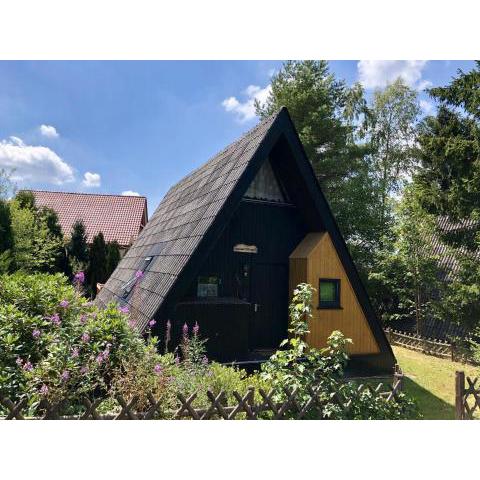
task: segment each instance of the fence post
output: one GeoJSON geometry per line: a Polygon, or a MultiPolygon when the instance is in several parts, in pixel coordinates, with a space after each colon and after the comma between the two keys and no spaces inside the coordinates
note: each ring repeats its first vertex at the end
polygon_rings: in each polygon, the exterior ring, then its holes
{"type": "Polygon", "coordinates": [[[462,371],[456,371],[455,382],[455,414],[457,420],[465,420],[463,400],[464,402],[465,378],[465,373],[462,371]]]}
{"type": "Polygon", "coordinates": [[[450,345],[451,349],[451,361],[454,362],[455,360],[455,346],[453,340],[450,345]]]}

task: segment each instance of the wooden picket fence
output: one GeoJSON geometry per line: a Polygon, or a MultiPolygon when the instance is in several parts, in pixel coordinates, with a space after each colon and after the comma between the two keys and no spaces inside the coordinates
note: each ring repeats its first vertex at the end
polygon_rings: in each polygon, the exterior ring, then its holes
{"type": "MultiPolygon", "coordinates": [[[[16,419],[20,420],[27,419],[100,420],[143,420],[167,418],[176,419],[192,419],[196,420],[223,419],[227,420],[242,419],[256,420],[265,418],[272,419],[300,419],[313,415],[314,418],[322,419],[321,412],[325,402],[319,396],[322,387],[313,385],[308,388],[307,398],[301,398],[297,389],[291,390],[283,389],[281,402],[277,400],[278,392],[266,392],[262,389],[258,389],[258,395],[255,395],[255,388],[251,387],[242,395],[236,391],[232,393],[235,400],[231,406],[227,404],[225,391],[215,394],[211,391],[206,392],[209,404],[207,408],[197,408],[192,405],[198,396],[196,392],[189,396],[178,395],[178,408],[173,411],[166,412],[162,410],[161,401],[155,399],[152,395],[148,395],[149,406],[139,411],[136,407],[138,399],[134,397],[128,400],[119,395],[115,397],[120,411],[113,413],[99,413],[99,408],[105,400],[100,398],[93,401],[84,397],[81,402],[84,408],[84,413],[77,415],[65,415],[61,412],[67,407],[66,401],[54,405],[44,400],[40,407],[43,413],[36,417],[28,417],[23,413],[27,406],[29,400],[25,397],[16,403],[5,397],[0,397],[0,403],[8,414],[2,418],[7,420],[16,419]]],[[[366,383],[360,383],[357,388],[359,392],[367,390],[372,395],[384,398],[388,402],[394,402],[402,388],[403,375],[398,368],[394,375],[392,384],[384,383],[379,383],[375,387],[366,383]]],[[[351,404],[338,391],[333,397],[334,402],[347,414],[351,404]]]]}
{"type": "Polygon", "coordinates": [[[397,345],[409,349],[421,352],[425,354],[451,359],[453,361],[464,361],[464,360],[460,352],[458,352],[454,344],[442,340],[429,338],[416,334],[394,330],[388,328],[384,330],[391,345],[397,345]]]}
{"type": "Polygon", "coordinates": [[[455,381],[455,389],[456,419],[461,420],[467,420],[480,419],[480,377],[472,378],[465,376],[465,372],[461,371],[457,371],[455,381]]]}

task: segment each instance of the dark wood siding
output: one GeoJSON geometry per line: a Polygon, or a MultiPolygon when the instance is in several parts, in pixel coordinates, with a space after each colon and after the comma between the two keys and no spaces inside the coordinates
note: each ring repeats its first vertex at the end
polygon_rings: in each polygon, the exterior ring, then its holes
{"type": "MultiPolygon", "coordinates": [[[[306,234],[306,228],[295,207],[291,205],[282,205],[256,201],[244,200],[240,204],[211,252],[205,260],[198,274],[192,281],[182,302],[190,302],[197,297],[197,279],[201,276],[218,276],[221,281],[219,288],[219,297],[237,299],[247,302],[249,306],[243,320],[248,328],[248,346],[250,350],[261,348],[276,348],[281,340],[286,337],[288,324],[288,278],[289,256],[294,249],[306,234]],[[259,253],[247,253],[233,252],[236,244],[255,245],[259,253]]],[[[218,309],[208,308],[212,323],[228,322],[228,305],[221,301],[218,309]]],[[[183,303],[181,317],[188,318],[188,307],[183,303]]],[[[232,316],[238,324],[236,309],[232,301],[232,316]]],[[[195,308],[191,307],[192,320],[195,308]]],[[[224,336],[229,331],[222,328],[224,336]]],[[[235,335],[235,331],[230,331],[230,335],[235,335]]]]}

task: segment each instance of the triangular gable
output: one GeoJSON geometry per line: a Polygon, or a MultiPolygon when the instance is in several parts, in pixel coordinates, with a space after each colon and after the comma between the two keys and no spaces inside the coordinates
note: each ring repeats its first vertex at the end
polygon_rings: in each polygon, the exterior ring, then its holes
{"type": "Polygon", "coordinates": [[[270,160],[267,157],[245,194],[245,198],[253,199],[261,201],[281,202],[285,203],[288,201],[285,193],[281,187],[277,178],[274,173],[270,160]]]}
{"type": "Polygon", "coordinates": [[[229,221],[236,207],[245,195],[263,165],[275,147],[281,146],[289,151],[289,159],[276,165],[286,171],[286,178],[295,175],[301,184],[298,207],[320,224],[320,228],[328,232],[380,348],[381,355],[385,366],[391,366],[394,356],[380,324],[374,313],[363,285],[326,200],[323,194],[286,108],[282,108],[277,114],[267,118],[244,136],[170,189],[141,234],[106,284],[99,297],[99,304],[105,304],[112,299],[121,302],[119,293],[123,284],[129,280],[147,255],[155,257],[140,283],[136,299],[138,307],[130,303],[132,311],[138,309],[137,327],[142,330],[151,318],[158,316],[163,309],[179,300],[229,221]]]}

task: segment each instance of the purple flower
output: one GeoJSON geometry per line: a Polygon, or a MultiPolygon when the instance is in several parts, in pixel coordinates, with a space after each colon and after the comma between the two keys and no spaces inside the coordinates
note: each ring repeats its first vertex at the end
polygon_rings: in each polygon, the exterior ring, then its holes
{"type": "Polygon", "coordinates": [[[88,318],[89,317],[85,314],[82,314],[79,319],[82,324],[85,324],[87,322],[88,318]]]}
{"type": "Polygon", "coordinates": [[[38,329],[34,329],[32,333],[33,338],[38,339],[41,335],[41,331],[38,329]]]}
{"type": "Polygon", "coordinates": [[[136,279],[139,280],[143,278],[144,276],[144,272],[140,270],[138,270],[135,274],[136,279]]]}
{"type": "Polygon", "coordinates": [[[81,341],[85,343],[88,343],[90,339],[90,335],[86,332],[84,332],[81,338],[81,341]]]}
{"type": "Polygon", "coordinates": [[[150,320],[149,324],[148,324],[151,329],[156,323],[157,322],[153,319],[151,320],[150,320]]]}
{"type": "Polygon", "coordinates": [[[178,355],[176,355],[175,358],[175,364],[178,365],[180,364],[180,359],[178,355]]]}
{"type": "Polygon", "coordinates": [[[129,313],[129,309],[128,305],[124,305],[119,308],[119,311],[124,314],[128,314],[129,313]]]}
{"type": "Polygon", "coordinates": [[[188,337],[188,327],[187,323],[184,323],[183,327],[182,328],[183,335],[184,337],[188,337]]]}
{"type": "Polygon", "coordinates": [[[74,277],[74,283],[81,284],[83,284],[85,280],[85,275],[83,271],[79,271],[81,272],[77,272],[74,277]]]}
{"type": "Polygon", "coordinates": [[[154,372],[157,374],[161,374],[163,370],[162,366],[160,364],[156,364],[154,367],[154,372]]]}
{"type": "Polygon", "coordinates": [[[23,368],[25,371],[29,371],[33,370],[33,366],[30,361],[28,361],[24,364],[23,368]]]}
{"type": "Polygon", "coordinates": [[[59,326],[61,324],[61,320],[58,314],[56,313],[48,318],[50,319],[50,320],[54,325],[59,326]]]}
{"type": "Polygon", "coordinates": [[[81,366],[80,373],[82,374],[86,374],[88,372],[88,368],[87,366],[83,366],[82,368],[81,366]]]}
{"type": "Polygon", "coordinates": [[[49,390],[47,385],[45,384],[43,384],[40,389],[40,394],[44,396],[46,396],[47,395],[49,390]]]}
{"type": "Polygon", "coordinates": [[[78,347],[74,347],[71,353],[71,357],[73,358],[77,358],[79,355],[79,349],[78,347]]]}
{"type": "Polygon", "coordinates": [[[99,353],[101,354],[98,354],[96,358],[96,362],[100,365],[103,363],[104,359],[103,353],[99,353]]]}
{"type": "Polygon", "coordinates": [[[70,304],[68,300],[62,300],[59,304],[59,306],[63,308],[67,308],[69,305],[70,304]]]}
{"type": "Polygon", "coordinates": [[[109,357],[110,352],[108,347],[107,347],[102,354],[104,360],[107,360],[109,357]]]}
{"type": "Polygon", "coordinates": [[[195,322],[195,324],[193,328],[193,333],[195,336],[198,335],[200,327],[199,326],[197,322],[195,322]]]}
{"type": "Polygon", "coordinates": [[[67,382],[70,378],[70,374],[68,370],[64,370],[61,375],[61,377],[60,377],[63,382],[67,382]]]}
{"type": "Polygon", "coordinates": [[[23,365],[23,361],[19,356],[16,360],[16,364],[19,366],[22,366],[23,365]]]}
{"type": "Polygon", "coordinates": [[[128,323],[129,326],[133,329],[135,326],[135,321],[134,319],[130,319],[128,323]]]}
{"type": "Polygon", "coordinates": [[[171,324],[170,320],[167,320],[166,326],[165,339],[165,352],[169,351],[168,350],[168,345],[171,339],[171,324]]]}

